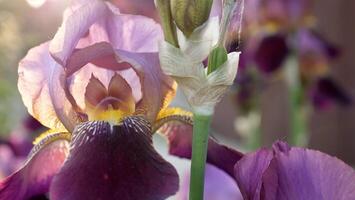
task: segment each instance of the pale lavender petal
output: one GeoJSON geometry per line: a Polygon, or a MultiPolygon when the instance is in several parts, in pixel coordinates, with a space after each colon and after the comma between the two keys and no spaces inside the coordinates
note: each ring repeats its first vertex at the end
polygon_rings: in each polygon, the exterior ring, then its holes
{"type": "MultiPolygon", "coordinates": [[[[219,169],[211,165],[206,164],[205,177],[204,200],[244,200],[239,190],[237,185],[233,179],[229,176],[219,169]]],[[[177,195],[176,196],[176,200],[188,200],[189,192],[189,181],[190,173],[187,171],[183,177],[181,186],[177,195]]]]}
{"type": "Polygon", "coordinates": [[[58,118],[52,104],[48,85],[50,77],[51,72],[56,66],[55,62],[50,55],[48,49],[48,43],[45,43],[30,50],[27,55],[23,58],[19,64],[18,73],[19,76],[18,81],[18,87],[24,103],[27,108],[29,113],[38,120],[44,125],[50,128],[55,129],[60,129],[64,127],[58,118]]]}
{"type": "Polygon", "coordinates": [[[66,62],[74,50],[80,39],[82,37],[88,32],[90,26],[94,23],[101,18],[105,17],[108,11],[106,4],[102,1],[97,0],[93,0],[86,3],[81,4],[75,6],[79,7],[65,17],[61,27],[59,29],[50,44],[50,51],[54,58],[65,67],[66,62]]]}
{"type": "Polygon", "coordinates": [[[162,39],[162,32],[160,26],[154,20],[141,16],[119,14],[116,8],[111,4],[103,1],[93,0],[94,1],[80,3],[76,4],[76,9],[65,17],[62,25],[55,36],[50,45],[50,51],[56,60],[64,66],[66,66],[68,60],[71,56],[75,48],[82,48],[102,42],[109,42],[116,49],[120,49],[137,52],[153,52],[158,50],[158,40],[162,39]]]}

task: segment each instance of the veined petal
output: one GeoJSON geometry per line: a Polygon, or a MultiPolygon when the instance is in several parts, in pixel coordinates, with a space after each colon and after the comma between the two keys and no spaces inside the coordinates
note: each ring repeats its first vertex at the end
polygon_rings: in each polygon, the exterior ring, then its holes
{"type": "MultiPolygon", "coordinates": [[[[161,134],[168,140],[169,148],[169,153],[176,156],[183,158],[191,159],[192,153],[192,124],[193,122],[191,116],[175,115],[170,115],[159,120],[154,124],[156,124],[153,128],[153,130],[157,130],[161,134]]],[[[224,171],[231,176],[234,177],[234,166],[237,161],[242,158],[242,154],[230,148],[220,144],[216,141],[210,137],[208,143],[207,162],[219,168],[224,171]]]]}
{"type": "Polygon", "coordinates": [[[235,175],[242,194],[245,199],[263,199],[267,200],[282,199],[323,199],[327,200],[336,199],[345,200],[350,199],[354,199],[355,195],[355,172],[352,168],[336,158],[318,151],[295,147],[289,147],[285,142],[276,142],[273,146],[273,150],[260,150],[255,153],[248,154],[241,159],[236,165],[235,170],[235,175]]]}
{"type": "Polygon", "coordinates": [[[275,195],[276,199],[321,199],[330,200],[335,199],[342,200],[355,199],[355,170],[340,160],[318,151],[295,147],[281,148],[280,147],[286,144],[278,141],[273,147],[275,154],[275,165],[271,165],[270,167],[273,171],[277,170],[277,179],[278,186],[275,195]]]}
{"type": "Polygon", "coordinates": [[[71,54],[74,50],[80,39],[88,30],[91,25],[101,18],[105,16],[108,11],[105,3],[101,1],[97,0],[93,0],[89,2],[81,2],[76,5],[77,8],[67,16],[65,17],[62,25],[57,32],[50,44],[49,48],[52,55],[62,66],[65,66],[67,61],[71,54]]]}
{"type": "Polygon", "coordinates": [[[94,0],[90,1],[86,1],[78,2],[74,5],[75,9],[71,7],[67,9],[74,11],[68,13],[64,19],[62,25],[53,39],[50,45],[50,51],[55,59],[64,66],[66,66],[68,60],[71,56],[75,48],[83,48],[102,42],[108,42],[116,49],[120,49],[135,52],[156,52],[158,48],[157,43],[163,36],[160,26],[153,20],[149,18],[141,16],[120,14],[117,8],[112,4],[98,0],[94,0]]]}
{"type": "Polygon", "coordinates": [[[261,199],[261,192],[263,184],[262,183],[262,179],[263,175],[269,166],[273,156],[272,150],[262,149],[254,153],[245,155],[235,166],[235,176],[239,187],[242,194],[245,199],[257,199],[257,200],[261,199]]]}
{"type": "Polygon", "coordinates": [[[162,200],[175,193],[178,188],[178,178],[177,173],[173,166],[167,162],[153,149],[151,135],[150,125],[148,121],[141,117],[129,117],[122,121],[121,125],[113,126],[105,122],[86,122],[78,126],[74,132],[71,147],[70,155],[62,169],[52,182],[50,192],[50,196],[52,200],[100,199],[105,200],[114,199],[137,200],[135,199],[156,200],[162,200]]]}
{"type": "MultiPolygon", "coordinates": [[[[57,66],[55,62],[50,55],[48,49],[48,42],[40,45],[30,50],[27,55],[23,58],[19,64],[18,73],[19,77],[18,82],[18,87],[24,103],[27,108],[29,113],[44,125],[51,129],[60,130],[65,130],[63,124],[58,118],[57,114],[53,106],[50,93],[50,89],[49,85],[51,74],[57,66]]],[[[64,95],[57,101],[63,102],[67,102],[66,96],[64,95]]],[[[51,88],[54,90],[63,90],[63,88],[51,88]]],[[[56,85],[52,87],[63,87],[59,85],[56,85]]],[[[73,110],[72,108],[69,110],[73,110]]]]}
{"type": "Polygon", "coordinates": [[[70,137],[69,133],[55,133],[49,135],[41,140],[32,150],[25,165],[16,172],[0,182],[0,200],[20,200],[29,199],[34,196],[46,193],[49,189],[49,186],[54,175],[58,172],[67,156],[69,151],[69,143],[68,141],[70,137]]]}

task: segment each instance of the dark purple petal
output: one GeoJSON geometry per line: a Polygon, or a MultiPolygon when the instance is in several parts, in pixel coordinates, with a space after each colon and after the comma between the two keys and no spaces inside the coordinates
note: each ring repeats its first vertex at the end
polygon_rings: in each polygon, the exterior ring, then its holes
{"type": "Polygon", "coordinates": [[[164,160],[152,147],[151,131],[149,122],[140,117],[131,117],[125,119],[122,124],[113,126],[105,122],[87,122],[77,126],[73,134],[70,155],[62,169],[54,179],[51,186],[50,193],[50,199],[55,200],[99,199],[104,200],[116,199],[135,200],[139,199],[150,200],[155,200],[164,199],[173,194],[178,190],[178,176],[176,171],[173,166],[164,160]]]}
{"type": "Polygon", "coordinates": [[[68,133],[57,133],[50,135],[45,138],[33,148],[27,161],[23,167],[0,182],[0,200],[22,200],[31,198],[33,196],[39,195],[48,192],[49,185],[54,175],[58,172],[67,156],[69,150],[68,139],[68,133]]]}
{"type": "MultiPolygon", "coordinates": [[[[172,121],[164,125],[159,131],[162,134],[168,139],[169,147],[169,153],[176,156],[183,158],[191,159],[192,149],[192,128],[191,124],[172,121]]],[[[242,154],[226,146],[221,145],[216,141],[210,137],[208,145],[207,162],[221,169],[231,176],[233,177],[234,171],[233,169],[235,164],[242,156],[242,154]]]]}
{"type": "Polygon", "coordinates": [[[242,194],[245,199],[261,199],[262,182],[262,178],[264,173],[268,168],[273,157],[272,151],[266,149],[262,149],[257,152],[245,155],[235,166],[235,177],[237,181],[239,187],[242,194]]]}
{"type": "Polygon", "coordinates": [[[350,96],[344,91],[344,89],[337,85],[332,79],[328,78],[323,78],[319,79],[316,86],[313,90],[312,93],[312,97],[313,103],[316,107],[317,108],[321,108],[325,107],[331,103],[334,102],[338,103],[341,105],[346,106],[351,104],[352,100],[350,96]]]}
{"type": "Polygon", "coordinates": [[[276,35],[268,36],[263,39],[260,44],[255,53],[255,61],[258,66],[262,72],[267,73],[271,73],[279,69],[287,56],[289,52],[289,48],[287,47],[286,38],[284,35],[280,35],[278,34],[276,35]]]}

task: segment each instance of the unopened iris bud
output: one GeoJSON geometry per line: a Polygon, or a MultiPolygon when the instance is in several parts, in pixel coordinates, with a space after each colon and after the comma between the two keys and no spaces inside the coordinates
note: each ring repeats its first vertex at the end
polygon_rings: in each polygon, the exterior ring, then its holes
{"type": "Polygon", "coordinates": [[[205,23],[208,20],[210,13],[213,1],[214,0],[171,0],[171,8],[172,16],[178,28],[183,32],[186,37],[189,37],[194,30],[198,27],[205,23]]]}

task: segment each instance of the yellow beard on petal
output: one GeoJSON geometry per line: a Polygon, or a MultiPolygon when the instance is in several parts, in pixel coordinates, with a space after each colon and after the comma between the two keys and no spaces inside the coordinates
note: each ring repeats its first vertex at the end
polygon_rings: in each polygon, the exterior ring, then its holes
{"type": "Polygon", "coordinates": [[[107,110],[95,109],[91,108],[87,109],[87,113],[89,121],[105,121],[110,123],[114,125],[116,125],[120,124],[122,120],[126,117],[130,116],[134,113],[134,109],[123,110],[119,109],[115,109],[110,105],[107,110]]]}
{"type": "Polygon", "coordinates": [[[156,119],[157,120],[163,119],[163,118],[175,115],[187,116],[192,117],[192,113],[188,111],[186,111],[180,108],[170,107],[169,108],[165,108],[159,111],[158,115],[156,119]]]}

